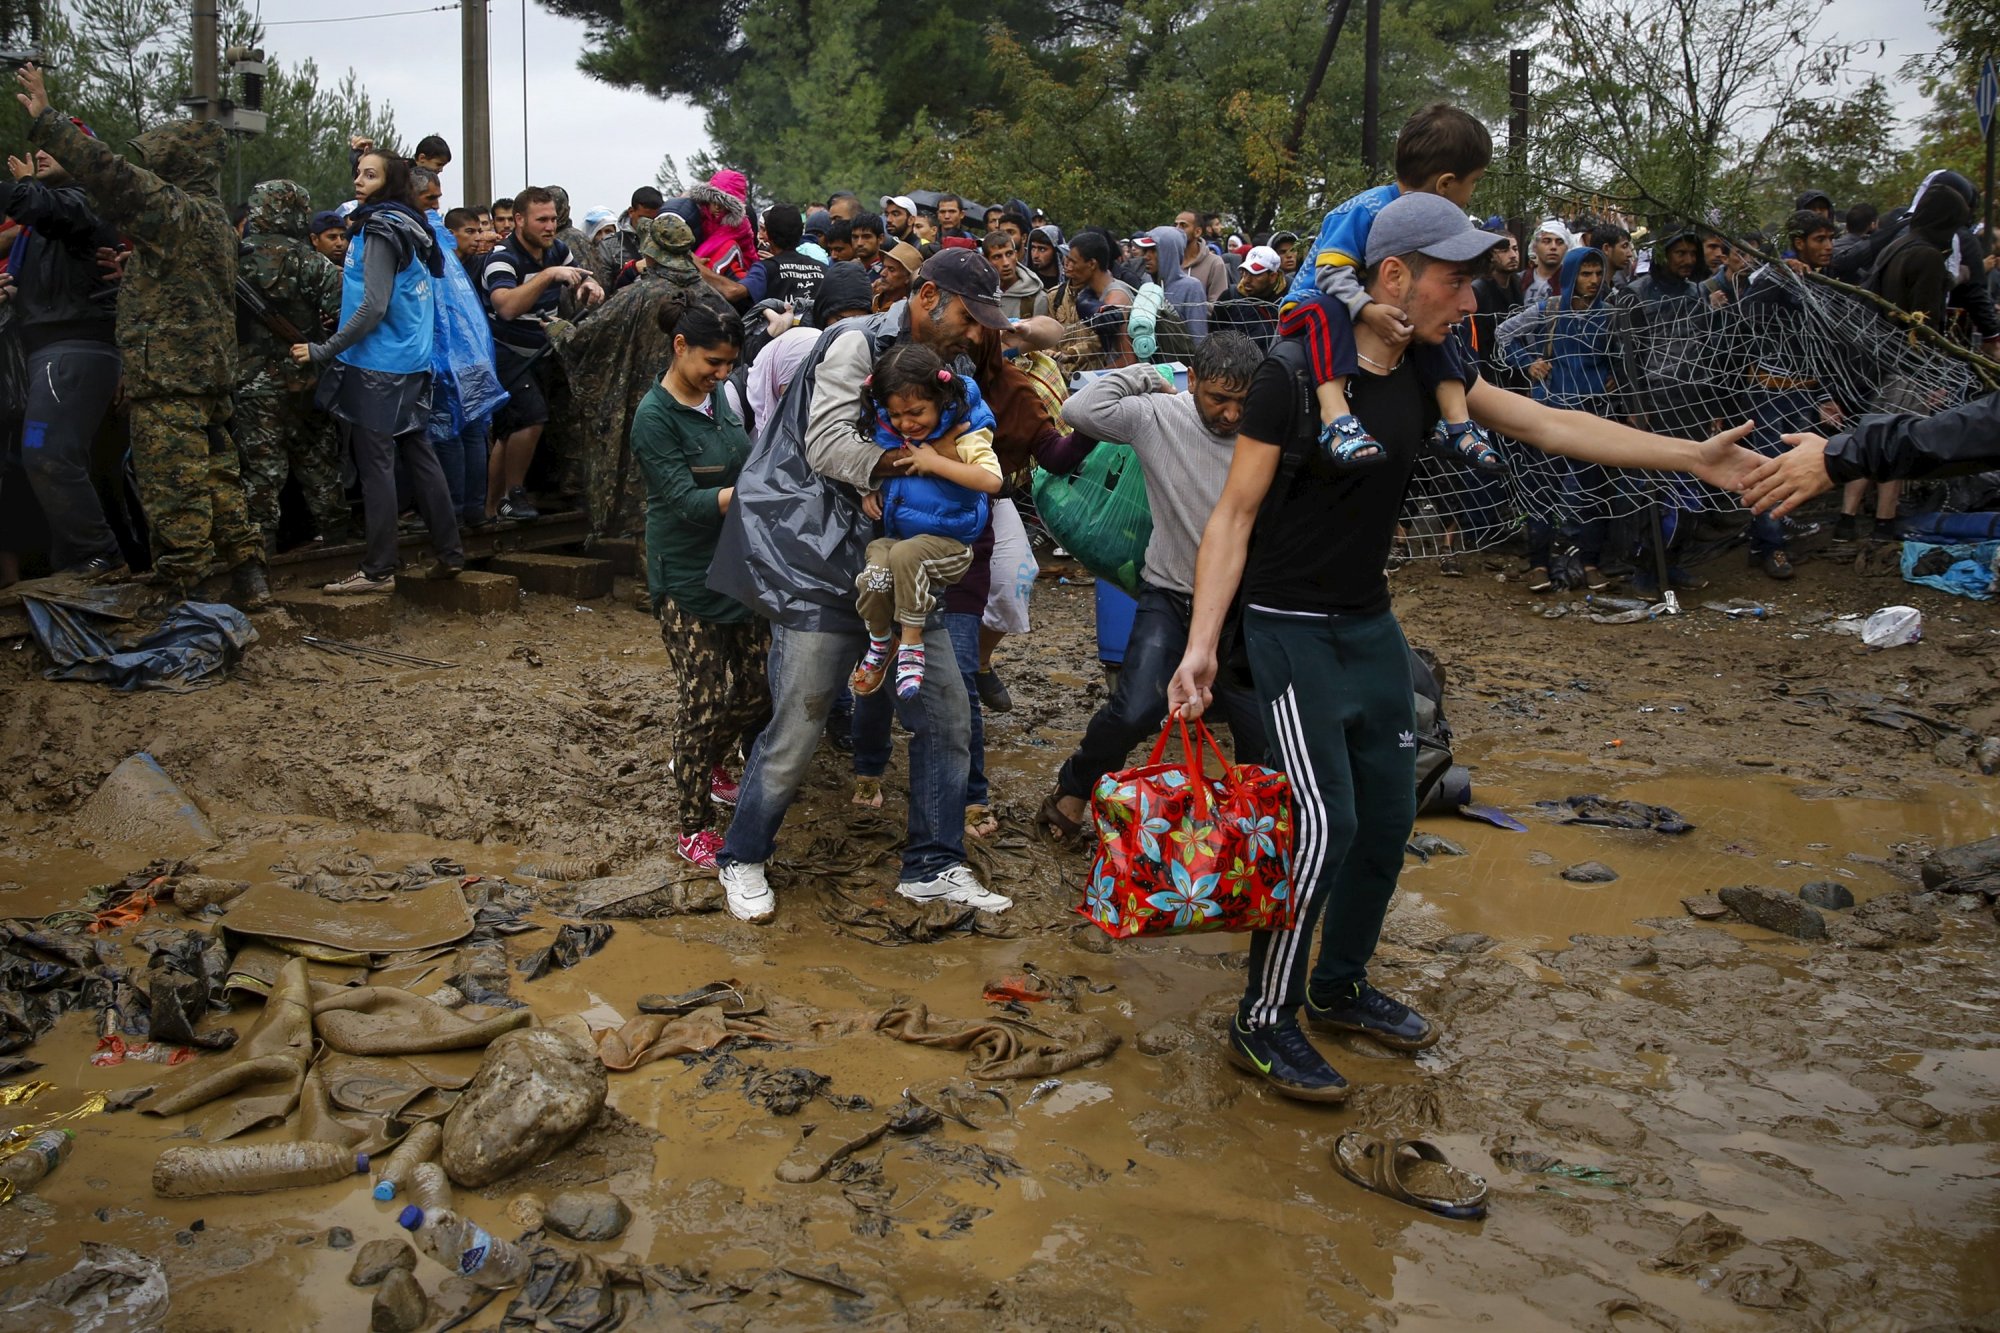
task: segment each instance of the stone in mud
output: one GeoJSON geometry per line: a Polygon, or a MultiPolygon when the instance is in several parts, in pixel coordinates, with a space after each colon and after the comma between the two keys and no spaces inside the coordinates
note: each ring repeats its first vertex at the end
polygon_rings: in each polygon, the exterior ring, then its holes
{"type": "Polygon", "coordinates": [[[1597,884],[1615,882],[1619,877],[1616,872],[1600,862],[1590,861],[1567,867],[1560,872],[1560,877],[1569,882],[1587,884],[1597,884]]]}
{"type": "Polygon", "coordinates": [[[1895,1097],[1883,1102],[1882,1110],[1895,1119],[1914,1128],[1926,1130],[1936,1128],[1943,1120],[1943,1116],[1936,1108],[1927,1103],[1912,1097],[1895,1097]]]}
{"type": "Polygon", "coordinates": [[[336,1226],[330,1229],[325,1240],[329,1248],[340,1250],[351,1248],[355,1242],[355,1238],[350,1229],[336,1226]]]}
{"type": "Polygon", "coordinates": [[[169,891],[175,906],[185,913],[192,914],[214,904],[226,904],[249,890],[249,881],[229,880],[195,874],[180,876],[169,882],[169,891]]]}
{"type": "Polygon", "coordinates": [[[569,1143],[594,1120],[607,1098],[607,1074],[594,1052],[573,1036],[545,1028],[527,1028],[506,1033],[489,1046],[478,1071],[446,1119],[440,1160],[452,1182],[472,1189],[487,1185],[545,1158],[569,1143]]]}
{"type": "Polygon", "coordinates": [[[1802,886],[1798,894],[1800,899],[1816,908],[1831,910],[1844,910],[1852,907],[1855,901],[1851,892],[1842,884],[1832,881],[1815,881],[1802,886]]]}
{"type": "Polygon", "coordinates": [[[1445,937],[1434,946],[1438,952],[1460,955],[1470,955],[1480,953],[1492,948],[1495,942],[1490,937],[1478,932],[1464,932],[1445,937]]]}
{"type": "Polygon", "coordinates": [[[1982,840],[1934,852],[1923,861],[1920,868],[1925,888],[1959,891],[1979,891],[1991,896],[2000,892],[2000,834],[1982,840]]]}
{"type": "Polygon", "coordinates": [[[1777,933],[1800,939],[1825,939],[1828,933],[1825,922],[1817,909],[1797,897],[1767,886],[1745,885],[1722,888],[1717,895],[1721,901],[1748,922],[1777,933]]]}
{"type": "Polygon", "coordinates": [[[1179,1024],[1171,1021],[1163,1021],[1138,1034],[1135,1044],[1140,1053],[1150,1056],[1159,1056],[1187,1046],[1191,1040],[1191,1034],[1179,1024]]]}
{"type": "Polygon", "coordinates": [[[1897,892],[1878,896],[1855,910],[1850,918],[1858,925],[1883,936],[1893,943],[1929,943],[1940,939],[1939,918],[1932,905],[1933,895],[1897,892]]]}
{"type": "Polygon", "coordinates": [[[430,1303],[421,1286],[409,1270],[398,1268],[390,1271],[377,1291],[372,1304],[369,1327],[372,1333],[413,1333],[427,1321],[430,1303]]]}
{"type": "Polygon", "coordinates": [[[361,1245],[348,1277],[349,1283],[360,1288],[380,1283],[390,1271],[397,1269],[414,1270],[417,1257],[416,1252],[407,1242],[397,1239],[376,1239],[361,1245]]]}
{"type": "Polygon", "coordinates": [[[1688,914],[1700,920],[1717,920],[1729,915],[1730,909],[1720,898],[1712,894],[1685,897],[1680,901],[1688,914]]]}
{"type": "Polygon", "coordinates": [[[619,1198],[607,1192],[578,1190],[562,1192],[552,1199],[542,1217],[543,1224],[560,1235],[576,1241],[603,1241],[613,1239],[624,1231],[631,1218],[630,1210],[619,1198]]]}

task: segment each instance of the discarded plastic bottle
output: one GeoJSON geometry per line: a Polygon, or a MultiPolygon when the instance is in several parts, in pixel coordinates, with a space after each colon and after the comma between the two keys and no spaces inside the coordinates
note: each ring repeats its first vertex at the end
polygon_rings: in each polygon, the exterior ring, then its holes
{"type": "Polygon", "coordinates": [[[16,1191],[29,1190],[45,1177],[70,1154],[74,1145],[74,1133],[66,1129],[49,1129],[36,1134],[23,1147],[0,1163],[0,1180],[11,1184],[16,1191]]]}
{"type": "Polygon", "coordinates": [[[1649,610],[1654,604],[1644,599],[1591,593],[1586,595],[1585,600],[1591,607],[1606,611],[1618,611],[1649,610]]]}
{"type": "Polygon", "coordinates": [[[514,1244],[494,1237],[448,1208],[424,1209],[412,1205],[403,1209],[397,1223],[413,1233],[418,1247],[451,1272],[483,1287],[495,1290],[518,1285],[526,1279],[532,1264],[528,1254],[514,1244]]]}
{"type": "Polygon", "coordinates": [[[580,856],[555,856],[538,858],[518,865],[515,873],[528,877],[550,881],[571,882],[598,878],[607,873],[609,866],[605,859],[584,855],[580,856]]]}
{"type": "Polygon", "coordinates": [[[368,1170],[369,1157],[337,1144],[307,1141],[256,1145],[210,1145],[173,1147],[162,1153],[155,1165],[152,1179],[154,1192],[163,1198],[189,1198],[220,1194],[249,1194],[328,1183],[368,1170]]]}
{"type": "Polygon", "coordinates": [[[372,1191],[374,1200],[392,1201],[406,1183],[416,1166],[431,1159],[436,1153],[441,1143],[442,1131],[437,1121],[424,1121],[411,1129],[384,1160],[372,1191]]]}
{"type": "Polygon", "coordinates": [[[412,1205],[425,1210],[453,1208],[453,1197],[449,1180],[440,1164],[434,1161],[425,1161],[417,1164],[411,1173],[408,1185],[412,1205]]]}

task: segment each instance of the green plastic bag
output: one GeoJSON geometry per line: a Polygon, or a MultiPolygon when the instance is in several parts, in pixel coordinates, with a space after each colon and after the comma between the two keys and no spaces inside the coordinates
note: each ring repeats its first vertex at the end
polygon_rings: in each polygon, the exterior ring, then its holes
{"type": "Polygon", "coordinates": [[[1093,574],[1136,596],[1152,525],[1143,472],[1135,451],[1128,444],[1099,443],[1075,474],[1055,474],[1037,467],[1033,477],[1033,499],[1040,518],[1057,541],[1093,574]]]}

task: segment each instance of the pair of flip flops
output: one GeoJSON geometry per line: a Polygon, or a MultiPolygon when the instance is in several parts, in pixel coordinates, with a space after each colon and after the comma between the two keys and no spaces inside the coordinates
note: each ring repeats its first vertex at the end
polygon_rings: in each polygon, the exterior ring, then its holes
{"type": "Polygon", "coordinates": [[[1422,1139],[1387,1139],[1360,1132],[1343,1133],[1333,1146],[1333,1163],[1343,1176],[1366,1189],[1447,1218],[1466,1220],[1483,1218],[1487,1213],[1488,1187],[1484,1178],[1451,1165],[1435,1145],[1422,1139]]]}

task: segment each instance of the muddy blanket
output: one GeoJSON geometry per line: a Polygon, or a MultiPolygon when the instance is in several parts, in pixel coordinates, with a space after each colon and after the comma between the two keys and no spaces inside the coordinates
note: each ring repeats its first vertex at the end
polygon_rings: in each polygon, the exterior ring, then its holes
{"type": "Polygon", "coordinates": [[[602,1063],[610,1070],[627,1071],[666,1057],[712,1051],[730,1039],[767,1042],[787,1041],[795,1038],[762,1015],[728,1019],[720,1006],[708,1006],[684,1015],[639,1015],[620,1028],[595,1031],[590,1035],[602,1063]]]}
{"type": "Polygon", "coordinates": [[[996,1018],[966,1021],[932,1016],[921,1002],[905,999],[881,1014],[875,1024],[876,1029],[902,1041],[968,1052],[967,1073],[979,1078],[1037,1078],[1064,1072],[1110,1055],[1120,1045],[1120,1038],[1090,1018],[1040,1015],[1035,1022],[996,1018]]]}
{"type": "Polygon", "coordinates": [[[47,678],[105,683],[122,692],[148,688],[182,692],[221,680],[259,636],[242,612],[225,604],[180,602],[157,624],[137,624],[119,609],[91,604],[86,597],[25,595],[21,601],[38,644],[51,664],[44,673],[47,678]]]}

